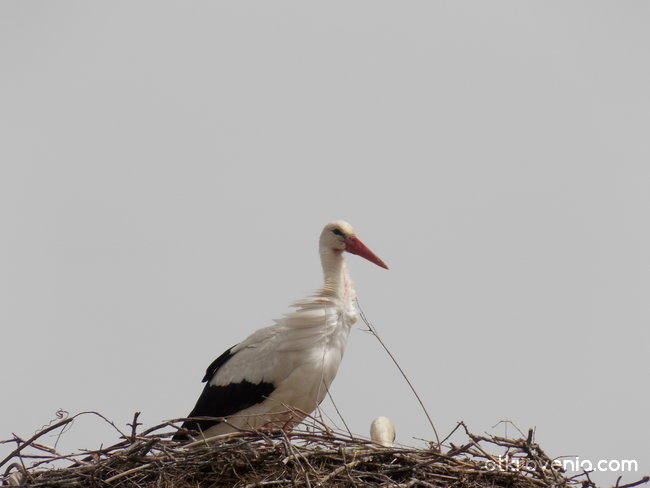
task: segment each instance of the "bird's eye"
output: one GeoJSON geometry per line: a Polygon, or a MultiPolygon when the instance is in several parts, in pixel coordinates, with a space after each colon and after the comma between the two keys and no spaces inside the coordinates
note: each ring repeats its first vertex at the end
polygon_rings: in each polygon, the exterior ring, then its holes
{"type": "Polygon", "coordinates": [[[332,230],[333,233],[339,236],[344,236],[343,232],[339,229],[337,228],[332,230]]]}

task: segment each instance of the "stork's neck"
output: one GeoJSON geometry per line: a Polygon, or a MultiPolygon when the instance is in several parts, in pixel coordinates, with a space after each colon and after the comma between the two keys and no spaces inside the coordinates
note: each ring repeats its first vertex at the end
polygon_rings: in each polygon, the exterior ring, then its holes
{"type": "Polygon", "coordinates": [[[340,298],[354,299],[355,292],[352,287],[352,283],[348,273],[342,251],[338,251],[326,249],[320,251],[325,283],[323,289],[324,294],[336,296],[340,298]]]}

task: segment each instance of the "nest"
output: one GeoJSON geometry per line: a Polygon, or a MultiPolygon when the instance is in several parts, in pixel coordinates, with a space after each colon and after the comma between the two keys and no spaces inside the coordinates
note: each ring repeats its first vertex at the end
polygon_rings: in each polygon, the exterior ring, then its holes
{"type": "MultiPolygon", "coordinates": [[[[466,434],[467,440],[462,445],[430,443],[429,448],[379,447],[366,440],[331,430],[318,423],[293,431],[236,432],[215,438],[197,440],[188,444],[170,440],[172,432],[160,432],[176,425],[172,421],[139,432],[136,413],[129,434],[121,433],[123,440],[112,447],[64,455],[36,440],[52,430],[65,428],[75,417],[67,418],[45,428],[27,441],[17,438],[5,442],[15,442],[17,447],[0,465],[6,471],[0,477],[5,485],[36,487],[103,487],[173,488],[206,487],[358,487],[452,487],[465,488],[501,487],[524,488],[595,487],[587,473],[568,478],[534,441],[532,431],[518,439],[473,435],[461,421],[454,430],[466,434]],[[62,467],[51,467],[57,464],[67,464],[62,467]]],[[[649,481],[645,478],[616,488],[629,488],[649,481]]]]}

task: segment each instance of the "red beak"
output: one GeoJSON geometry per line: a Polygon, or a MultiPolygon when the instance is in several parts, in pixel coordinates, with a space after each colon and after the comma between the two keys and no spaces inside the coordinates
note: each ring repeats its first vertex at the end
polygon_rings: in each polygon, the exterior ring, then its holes
{"type": "Polygon", "coordinates": [[[360,256],[385,269],[389,269],[387,265],[353,234],[346,239],[346,251],[360,256]]]}

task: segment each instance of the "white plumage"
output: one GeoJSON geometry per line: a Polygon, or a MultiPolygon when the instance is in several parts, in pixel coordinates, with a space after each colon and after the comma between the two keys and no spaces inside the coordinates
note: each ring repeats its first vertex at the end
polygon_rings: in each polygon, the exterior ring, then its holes
{"type": "MultiPolygon", "coordinates": [[[[190,417],[225,417],[223,422],[205,419],[189,420],[182,425],[187,430],[200,430],[206,436],[213,436],[239,429],[256,429],[269,426],[288,428],[300,422],[320,404],[335,376],[344,353],[350,329],[358,317],[354,304],[355,294],[343,256],[344,251],[357,254],[386,269],[386,265],[357,238],[351,225],[341,220],[326,225],[321,234],[319,248],[324,276],[324,286],[312,296],[294,303],[295,310],[285,315],[273,325],[256,331],[243,341],[225,352],[210,365],[203,380],[207,383],[190,417]]],[[[186,432],[180,430],[175,439],[186,439],[186,432]]]]}
{"type": "Polygon", "coordinates": [[[381,416],[374,419],[371,424],[370,435],[371,433],[371,440],[375,443],[384,447],[392,447],[396,436],[395,426],[391,419],[381,416]]]}

